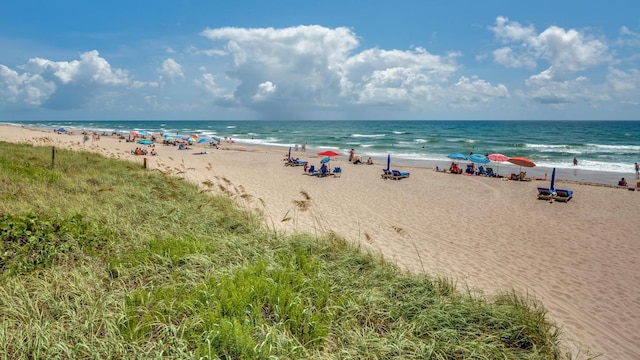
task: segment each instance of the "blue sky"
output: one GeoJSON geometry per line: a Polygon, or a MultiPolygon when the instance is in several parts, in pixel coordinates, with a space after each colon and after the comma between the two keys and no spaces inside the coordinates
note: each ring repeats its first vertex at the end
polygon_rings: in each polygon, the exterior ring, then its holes
{"type": "Polygon", "coordinates": [[[0,121],[33,120],[209,119],[213,120],[398,119],[534,119],[639,120],[640,108],[640,2],[629,0],[608,2],[487,0],[483,1],[313,1],[187,1],[43,1],[23,0],[4,3],[0,16],[0,121]]]}

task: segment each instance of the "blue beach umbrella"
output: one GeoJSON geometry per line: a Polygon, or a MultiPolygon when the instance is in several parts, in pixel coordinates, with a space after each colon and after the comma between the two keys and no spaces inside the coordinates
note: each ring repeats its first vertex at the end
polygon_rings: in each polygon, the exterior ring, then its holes
{"type": "Polygon", "coordinates": [[[330,159],[329,157],[326,157],[324,158],[319,162],[323,163],[327,163],[331,160],[330,159]]]}
{"type": "Polygon", "coordinates": [[[197,143],[201,143],[208,142],[211,140],[207,138],[201,138],[203,139],[199,139],[197,142],[197,143]]]}
{"type": "Polygon", "coordinates": [[[219,142],[220,140],[220,138],[216,136],[211,136],[211,138],[215,141],[219,142]]]}
{"type": "Polygon", "coordinates": [[[454,160],[468,160],[468,157],[465,155],[461,153],[451,153],[453,154],[449,154],[447,157],[454,160]]]}
{"type": "Polygon", "coordinates": [[[470,160],[475,163],[482,164],[486,164],[490,162],[490,159],[483,155],[479,153],[474,153],[469,156],[469,160],[470,160]]]}
{"type": "Polygon", "coordinates": [[[554,167],[552,171],[551,179],[550,184],[550,190],[552,193],[555,192],[555,182],[556,168],[554,167]]]}

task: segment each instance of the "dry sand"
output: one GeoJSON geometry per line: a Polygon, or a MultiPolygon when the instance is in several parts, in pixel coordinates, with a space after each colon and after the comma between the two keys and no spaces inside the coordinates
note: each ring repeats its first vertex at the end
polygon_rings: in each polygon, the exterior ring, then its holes
{"type": "MultiPolygon", "coordinates": [[[[333,231],[366,248],[382,253],[385,258],[412,272],[423,272],[450,277],[460,285],[482,290],[487,294],[512,289],[540,300],[548,310],[550,318],[561,327],[566,345],[577,358],[600,355],[599,359],[640,359],[640,197],[640,193],[617,188],[563,181],[563,173],[559,173],[557,187],[574,189],[574,198],[567,203],[538,200],[536,187],[548,185],[547,181],[516,182],[490,178],[440,173],[424,168],[402,168],[412,173],[409,178],[397,181],[380,179],[382,165],[353,165],[340,158],[331,161],[331,167],[340,166],[344,169],[341,177],[320,178],[304,175],[301,167],[283,166],[284,148],[222,144],[221,149],[213,149],[197,144],[193,150],[178,151],[176,147],[156,145],[159,156],[146,156],[148,168],[175,172],[186,170],[181,176],[198,183],[209,181],[230,190],[242,206],[258,209],[264,213],[267,226],[282,231],[301,231],[319,234],[333,231]],[[296,209],[293,201],[303,199],[302,191],[311,197],[312,206],[306,213],[296,209]],[[208,154],[193,154],[205,150],[208,154]]],[[[89,151],[142,163],[145,157],[129,155],[138,144],[121,142],[114,137],[104,137],[99,141],[82,142],[82,134],[69,135],[11,126],[0,126],[0,141],[25,142],[89,151]]],[[[312,153],[293,153],[318,167],[320,158],[312,153]]]]}

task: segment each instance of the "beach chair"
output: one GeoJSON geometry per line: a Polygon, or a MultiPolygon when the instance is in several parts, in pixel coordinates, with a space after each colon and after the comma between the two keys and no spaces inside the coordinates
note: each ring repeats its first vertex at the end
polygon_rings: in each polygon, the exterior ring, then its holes
{"type": "Polygon", "coordinates": [[[332,174],[336,177],[341,177],[341,167],[335,167],[332,174]]]}
{"type": "Polygon", "coordinates": [[[572,190],[560,189],[556,189],[556,192],[554,198],[555,201],[566,202],[568,202],[572,197],[573,192],[572,190]]]}
{"type": "Polygon", "coordinates": [[[397,170],[391,170],[392,175],[392,179],[397,180],[404,179],[402,178],[407,178],[411,175],[409,174],[411,173],[397,170]]]}
{"type": "Polygon", "coordinates": [[[384,179],[391,179],[393,176],[390,170],[388,169],[381,169],[383,170],[383,174],[381,174],[381,177],[384,179]]]}
{"type": "Polygon", "coordinates": [[[486,176],[491,177],[497,176],[494,173],[493,169],[491,167],[487,167],[486,170],[486,176]]]}
{"type": "Polygon", "coordinates": [[[309,166],[307,174],[313,176],[317,176],[319,175],[319,171],[315,169],[315,167],[314,165],[310,165],[310,168],[309,166]]]}
{"type": "Polygon", "coordinates": [[[305,161],[297,159],[289,159],[285,164],[285,166],[303,166],[306,164],[308,164],[308,161],[305,161]]]}
{"type": "Polygon", "coordinates": [[[531,181],[533,180],[529,177],[527,177],[527,172],[521,171],[518,178],[519,181],[531,181]]]}
{"type": "Polygon", "coordinates": [[[543,200],[552,200],[553,196],[554,196],[554,192],[552,192],[549,188],[539,187],[537,188],[538,192],[538,199],[543,200]]]}

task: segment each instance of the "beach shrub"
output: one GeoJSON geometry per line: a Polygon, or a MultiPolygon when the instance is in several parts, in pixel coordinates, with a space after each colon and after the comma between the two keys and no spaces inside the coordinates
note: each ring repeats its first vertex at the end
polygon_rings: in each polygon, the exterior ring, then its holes
{"type": "Polygon", "coordinates": [[[21,274],[39,267],[45,267],[60,261],[65,261],[76,252],[95,252],[103,245],[108,238],[99,235],[99,230],[95,223],[88,223],[83,220],[82,216],[78,214],[63,218],[42,218],[33,213],[29,213],[22,215],[0,214],[0,272],[7,272],[11,274],[21,274]]]}

